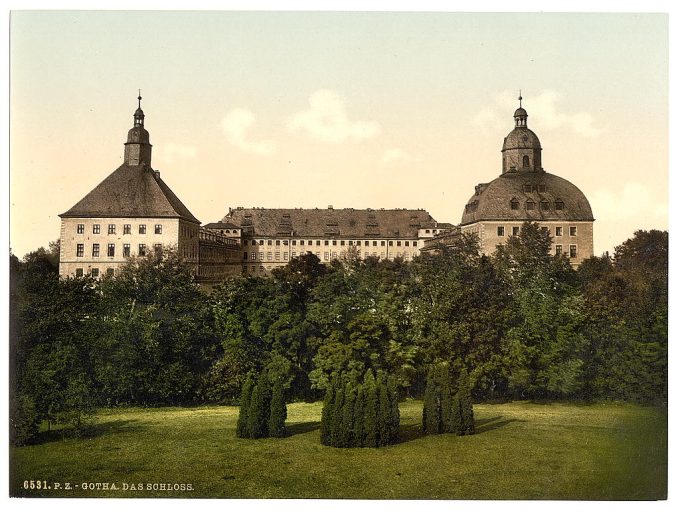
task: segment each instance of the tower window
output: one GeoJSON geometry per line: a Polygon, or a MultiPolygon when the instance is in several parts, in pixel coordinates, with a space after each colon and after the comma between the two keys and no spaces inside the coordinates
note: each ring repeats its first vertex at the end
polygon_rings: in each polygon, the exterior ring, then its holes
{"type": "Polygon", "coordinates": [[[513,198],[510,203],[512,211],[513,210],[518,210],[519,208],[519,202],[517,199],[513,198]]]}
{"type": "Polygon", "coordinates": [[[525,155],[524,157],[523,155],[523,167],[525,167],[525,168],[530,166],[530,161],[529,157],[525,155]]]}
{"type": "Polygon", "coordinates": [[[531,200],[530,200],[526,202],[526,210],[535,210],[535,206],[536,206],[535,202],[531,200]]]}
{"type": "Polygon", "coordinates": [[[549,209],[550,206],[548,201],[544,200],[540,202],[540,209],[544,211],[550,210],[549,209]]]}

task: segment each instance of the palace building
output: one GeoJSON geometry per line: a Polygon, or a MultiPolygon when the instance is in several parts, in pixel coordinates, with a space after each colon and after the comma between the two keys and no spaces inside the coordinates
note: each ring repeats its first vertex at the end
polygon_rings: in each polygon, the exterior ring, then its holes
{"type": "Polygon", "coordinates": [[[593,215],[588,199],[574,184],[559,176],[546,172],[542,165],[542,148],[538,137],[527,125],[528,113],[521,105],[522,98],[520,94],[520,107],[514,112],[515,126],[503,141],[501,175],[490,182],[477,184],[474,193],[465,206],[460,225],[453,231],[433,239],[425,249],[432,250],[439,244],[443,244],[460,233],[472,233],[478,236],[481,252],[490,254],[511,235],[518,235],[523,221],[536,222],[549,233],[553,240],[552,251],[556,254],[566,253],[573,266],[577,266],[585,259],[593,255],[593,215]]]}
{"type": "Polygon", "coordinates": [[[160,173],[151,167],[152,150],[139,96],[133,126],[128,133],[123,163],[82,199],[61,215],[60,276],[112,275],[131,258],[153,254],[157,256],[171,248],[193,267],[198,282],[215,283],[234,275],[268,276],[274,268],[284,266],[294,258],[310,252],[326,263],[346,257],[412,260],[423,251],[433,251],[461,233],[475,233],[479,238],[482,252],[489,254],[509,236],[517,234],[524,220],[537,222],[553,236],[553,252],[567,254],[575,266],[593,254],[593,216],[588,200],[571,182],[543,170],[540,140],[527,126],[527,111],[520,106],[514,113],[515,126],[503,142],[501,175],[489,183],[480,183],[464,209],[461,224],[439,223],[424,209],[284,208],[231,208],[221,221],[203,226],[160,177],[160,173]]]}

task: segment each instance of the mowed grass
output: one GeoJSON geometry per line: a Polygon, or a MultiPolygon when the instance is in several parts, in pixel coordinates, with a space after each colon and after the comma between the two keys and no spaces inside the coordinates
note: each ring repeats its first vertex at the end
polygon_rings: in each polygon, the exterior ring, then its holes
{"type": "Polygon", "coordinates": [[[288,436],[284,439],[243,440],[235,437],[238,407],[213,407],[103,410],[97,415],[95,432],[87,439],[55,439],[40,444],[11,450],[10,494],[14,496],[119,497],[327,498],[516,499],[657,499],[666,497],[667,419],[665,410],[631,405],[602,404],[596,405],[514,403],[474,405],[477,435],[461,437],[452,435],[424,436],[420,433],[421,401],[401,402],[401,440],[397,445],[378,449],[344,449],[324,447],[319,442],[321,403],[288,405],[288,436]],[[191,483],[192,491],[123,491],[123,483],[191,483]],[[50,485],[70,482],[73,490],[24,490],[24,480],[46,481],[50,485]],[[119,490],[100,491],[82,490],[82,483],[114,483],[119,490]]]}

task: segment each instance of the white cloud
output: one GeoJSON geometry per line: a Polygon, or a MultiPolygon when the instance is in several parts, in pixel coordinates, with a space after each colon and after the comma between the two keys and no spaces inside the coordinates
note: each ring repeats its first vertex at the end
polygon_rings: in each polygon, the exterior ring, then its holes
{"type": "Polygon", "coordinates": [[[386,166],[401,166],[410,164],[418,161],[419,159],[411,155],[405,151],[399,148],[390,148],[385,151],[382,158],[382,164],[386,166]]]}
{"type": "Polygon", "coordinates": [[[373,138],[381,134],[381,125],[375,121],[349,121],[344,101],[336,91],[322,89],[311,94],[309,98],[309,109],[293,115],[289,118],[287,125],[289,131],[294,133],[301,132],[314,139],[330,143],[340,143],[349,139],[356,140],[364,140],[373,138]]]}
{"type": "Polygon", "coordinates": [[[609,189],[598,189],[591,198],[591,204],[596,218],[603,220],[614,222],[643,219],[666,219],[668,215],[668,205],[667,198],[663,195],[659,197],[653,195],[645,185],[637,182],[626,182],[621,191],[613,191],[609,189]]]}
{"type": "Polygon", "coordinates": [[[236,108],[228,112],[221,122],[221,127],[229,142],[246,152],[253,153],[260,155],[271,155],[276,149],[276,142],[272,140],[266,140],[256,141],[248,140],[248,133],[255,123],[255,115],[246,109],[236,108]]]}
{"type": "MultiPolygon", "coordinates": [[[[568,129],[576,134],[586,137],[598,137],[603,130],[596,126],[595,119],[590,113],[583,111],[572,113],[559,112],[560,103],[563,97],[562,93],[551,90],[546,90],[536,96],[527,97],[524,106],[527,110],[529,115],[529,126],[531,127],[533,118],[542,129],[568,129]]],[[[483,128],[496,131],[508,126],[511,118],[511,113],[518,107],[517,94],[509,91],[494,94],[492,104],[482,109],[478,114],[473,117],[473,123],[483,128]]]]}
{"type": "Polygon", "coordinates": [[[157,147],[155,152],[157,157],[161,160],[168,163],[172,163],[179,160],[193,159],[197,157],[197,148],[192,145],[187,145],[172,143],[167,143],[167,144],[157,147]]]}

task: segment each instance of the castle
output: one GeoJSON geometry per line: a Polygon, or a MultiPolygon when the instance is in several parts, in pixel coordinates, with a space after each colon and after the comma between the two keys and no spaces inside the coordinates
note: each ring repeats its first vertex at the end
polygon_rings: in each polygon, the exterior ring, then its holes
{"type": "Polygon", "coordinates": [[[358,258],[402,259],[408,260],[462,233],[473,233],[478,236],[482,252],[489,254],[509,236],[517,234],[523,221],[537,222],[553,236],[553,252],[567,254],[575,266],[593,254],[593,216],[588,200],[578,188],[563,178],[546,172],[542,166],[540,140],[527,126],[527,111],[520,106],[514,113],[515,126],[503,142],[501,175],[490,182],[477,185],[474,194],[465,206],[460,225],[439,223],[425,210],[328,208],[307,209],[231,208],[221,221],[202,225],[151,166],[152,150],[139,95],[132,128],[128,131],[123,163],[69,210],[61,214],[60,277],[113,275],[129,258],[161,253],[171,247],[193,268],[199,282],[212,283],[234,275],[267,276],[274,269],[305,253],[315,254],[324,264],[352,252],[358,258]]]}

